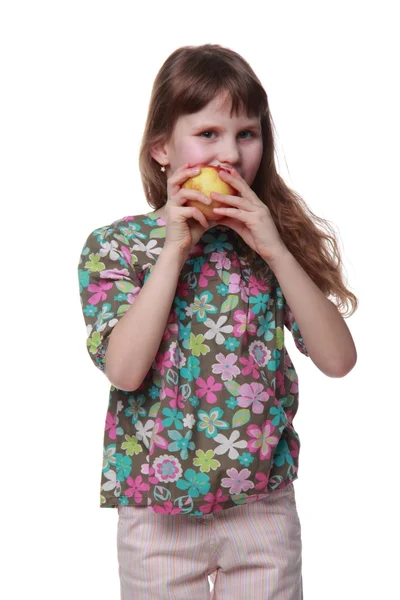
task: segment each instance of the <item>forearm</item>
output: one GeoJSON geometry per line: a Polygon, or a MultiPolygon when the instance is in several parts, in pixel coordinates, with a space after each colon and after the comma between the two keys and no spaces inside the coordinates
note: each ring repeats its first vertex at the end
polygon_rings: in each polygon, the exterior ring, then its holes
{"type": "Polygon", "coordinates": [[[282,291],[299,327],[310,358],[323,373],[331,377],[344,377],[354,366],[357,359],[356,349],[350,332],[343,318],[336,307],[321,291],[289,251],[284,251],[269,263],[278,281],[282,291]]]}
{"type": "Polygon", "coordinates": [[[105,372],[111,383],[120,389],[131,391],[139,387],[149,370],[158,350],[164,333],[175,294],[179,276],[184,263],[184,258],[171,249],[163,249],[150,275],[143,286],[134,303],[119,322],[115,326],[110,336],[105,358],[105,372]]]}

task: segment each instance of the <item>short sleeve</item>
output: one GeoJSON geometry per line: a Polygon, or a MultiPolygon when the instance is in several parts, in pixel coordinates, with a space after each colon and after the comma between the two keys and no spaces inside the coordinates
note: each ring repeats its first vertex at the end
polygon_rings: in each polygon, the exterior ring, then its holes
{"type": "Polygon", "coordinates": [[[127,240],[119,231],[118,226],[110,225],[93,231],[87,239],[80,256],[78,267],[78,272],[80,300],[87,331],[87,338],[86,342],[89,355],[96,367],[105,373],[105,355],[111,331],[118,321],[124,315],[134,302],[142,286],[139,267],[132,261],[137,259],[131,252],[127,240]]]}
{"type": "Polygon", "coordinates": [[[291,331],[295,344],[298,350],[303,354],[309,358],[309,355],[300,332],[299,327],[291,310],[285,300],[284,303],[284,324],[289,331],[291,331]]]}

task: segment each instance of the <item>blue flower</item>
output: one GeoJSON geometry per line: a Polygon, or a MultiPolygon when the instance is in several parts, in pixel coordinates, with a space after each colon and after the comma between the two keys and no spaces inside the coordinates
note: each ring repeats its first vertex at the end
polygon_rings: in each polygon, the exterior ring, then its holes
{"type": "Polygon", "coordinates": [[[153,399],[157,398],[160,394],[160,390],[157,386],[153,385],[148,391],[149,396],[153,399]]]}
{"type": "Polygon", "coordinates": [[[227,295],[229,290],[229,289],[225,284],[221,283],[222,284],[218,284],[216,287],[217,292],[223,297],[227,295]]]}
{"type": "Polygon", "coordinates": [[[224,345],[227,350],[229,350],[234,351],[240,344],[240,342],[235,337],[231,337],[224,341],[224,345]]]}
{"type": "Polygon", "coordinates": [[[254,460],[254,456],[250,453],[243,453],[243,454],[239,456],[238,460],[240,464],[244,466],[248,466],[252,464],[254,460]]]}
{"type": "Polygon", "coordinates": [[[235,399],[232,395],[226,402],[227,407],[231,409],[235,409],[237,405],[238,404],[236,399],[235,399]]]}
{"type": "Polygon", "coordinates": [[[278,444],[275,450],[273,463],[279,467],[283,466],[286,461],[289,465],[293,465],[293,459],[290,453],[288,445],[286,439],[281,439],[278,444]]]}
{"type": "Polygon", "coordinates": [[[119,295],[114,296],[114,300],[118,302],[121,302],[127,300],[127,295],[122,293],[117,294],[119,295]]]}
{"type": "Polygon", "coordinates": [[[194,396],[189,399],[189,400],[192,405],[192,406],[196,408],[199,404],[199,398],[196,396],[194,396]]]}
{"type": "Polygon", "coordinates": [[[96,313],[98,309],[96,306],[90,305],[86,305],[86,306],[83,310],[86,316],[94,316],[96,313]]]}
{"type": "Polygon", "coordinates": [[[253,313],[257,314],[261,311],[263,314],[267,308],[270,295],[271,294],[261,294],[261,293],[256,296],[250,298],[250,302],[253,306],[251,307],[253,313]]]}
{"type": "Polygon", "coordinates": [[[162,410],[162,414],[167,416],[162,421],[164,428],[171,427],[173,424],[175,428],[180,430],[184,428],[181,420],[184,415],[179,409],[175,408],[171,409],[171,408],[166,407],[162,410]]]}

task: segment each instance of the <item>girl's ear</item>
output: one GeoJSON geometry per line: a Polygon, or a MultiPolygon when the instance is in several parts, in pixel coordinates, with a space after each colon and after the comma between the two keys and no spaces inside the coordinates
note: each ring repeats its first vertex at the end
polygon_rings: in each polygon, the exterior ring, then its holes
{"type": "Polygon", "coordinates": [[[168,156],[167,145],[164,143],[160,142],[151,147],[150,152],[152,158],[160,164],[164,164],[168,162],[168,156]]]}

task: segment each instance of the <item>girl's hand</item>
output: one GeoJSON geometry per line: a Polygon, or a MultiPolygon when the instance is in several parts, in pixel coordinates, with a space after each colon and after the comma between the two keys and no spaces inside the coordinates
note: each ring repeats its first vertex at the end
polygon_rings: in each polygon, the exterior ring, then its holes
{"type": "Polygon", "coordinates": [[[227,215],[222,219],[218,220],[218,224],[225,225],[237,232],[243,239],[249,247],[261,255],[264,260],[273,262],[274,259],[284,253],[287,249],[279,234],[268,208],[258,197],[241,176],[233,169],[231,173],[221,170],[218,176],[237,190],[242,196],[227,195],[211,192],[211,198],[230,206],[212,209],[219,215],[227,215]]]}
{"type": "Polygon", "coordinates": [[[211,199],[199,191],[186,189],[181,187],[186,180],[200,172],[200,168],[190,168],[189,164],[185,164],[174,171],[167,181],[166,226],[166,237],[164,247],[171,247],[175,248],[184,256],[188,254],[191,249],[199,240],[207,229],[215,225],[215,221],[208,222],[206,217],[198,208],[192,207],[185,207],[184,204],[187,200],[196,200],[208,205],[211,204],[211,199]]]}

